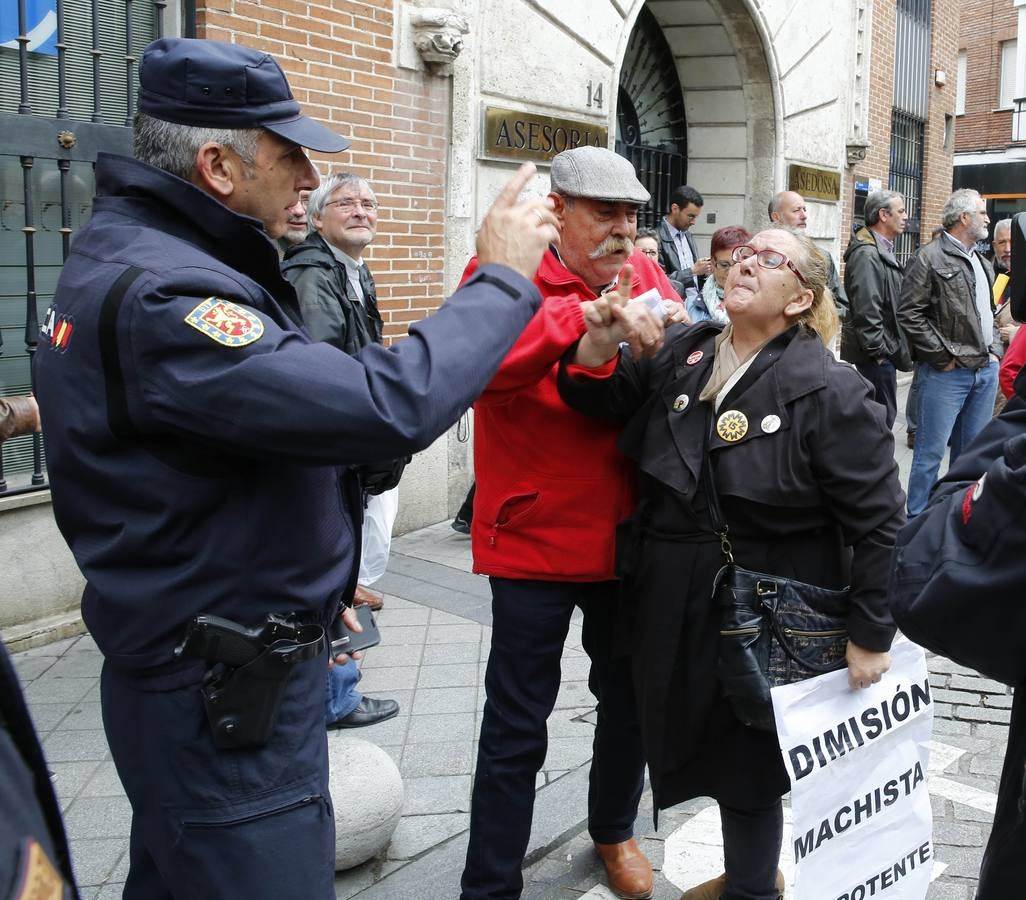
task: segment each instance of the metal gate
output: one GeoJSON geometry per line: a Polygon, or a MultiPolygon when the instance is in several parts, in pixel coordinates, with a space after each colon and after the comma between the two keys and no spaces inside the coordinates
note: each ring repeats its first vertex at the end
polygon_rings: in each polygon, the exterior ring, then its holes
{"type": "Polygon", "coordinates": [[[921,243],[924,137],[925,124],[921,119],[893,109],[891,138],[889,184],[890,189],[900,192],[904,199],[908,220],[905,232],[898,236],[895,245],[895,257],[904,265],[918,249],[921,243]]]}
{"type": "MultiPolygon", "coordinates": [[[[174,4],[171,13],[165,0],[0,0],[0,397],[29,392],[31,358],[36,349],[39,317],[49,304],[74,233],[89,219],[94,192],[94,164],[98,151],[130,154],[139,53],[152,39],[168,34],[195,34],[195,3],[174,4]]],[[[0,496],[46,488],[42,443],[38,435],[11,440],[0,446],[0,496]]]]}
{"type": "Polygon", "coordinates": [[[925,125],[929,112],[929,100],[932,80],[930,58],[932,34],[932,0],[897,0],[895,16],[895,59],[889,181],[889,187],[903,194],[908,220],[906,231],[896,240],[895,255],[904,265],[920,246],[923,184],[923,160],[925,125]]]}
{"type": "Polygon", "coordinates": [[[682,90],[678,76],[676,63],[661,26],[650,9],[646,5],[639,13],[626,50],[618,92],[616,152],[633,162],[639,178],[651,195],[651,200],[639,213],[639,227],[657,228],[664,214],[669,211],[671,192],[686,182],[686,124],[682,90]]]}

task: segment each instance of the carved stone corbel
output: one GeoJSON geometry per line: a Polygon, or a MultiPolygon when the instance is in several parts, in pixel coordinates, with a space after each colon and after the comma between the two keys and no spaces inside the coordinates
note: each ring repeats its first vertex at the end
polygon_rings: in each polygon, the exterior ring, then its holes
{"type": "Polygon", "coordinates": [[[855,142],[846,144],[847,160],[847,166],[853,167],[865,159],[868,146],[868,144],[859,142],[855,142]]]}
{"type": "Polygon", "coordinates": [[[436,75],[447,76],[452,74],[452,64],[463,48],[463,36],[469,33],[469,24],[466,18],[448,9],[440,8],[419,8],[411,11],[410,21],[414,32],[414,45],[430,71],[436,75]]]}

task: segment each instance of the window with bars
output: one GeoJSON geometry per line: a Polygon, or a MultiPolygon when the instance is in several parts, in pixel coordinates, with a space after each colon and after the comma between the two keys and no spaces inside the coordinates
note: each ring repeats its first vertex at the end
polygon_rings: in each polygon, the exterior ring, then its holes
{"type": "Polygon", "coordinates": [[[890,154],[889,187],[903,195],[908,216],[907,229],[896,241],[895,254],[903,264],[913,255],[921,243],[921,229],[925,124],[928,114],[930,90],[930,65],[932,0],[898,0],[896,11],[895,55],[890,154]]]}
{"type": "Polygon", "coordinates": [[[892,111],[889,188],[903,194],[908,220],[906,230],[896,241],[895,254],[901,264],[907,262],[921,244],[921,231],[923,163],[925,123],[920,119],[896,109],[892,111]]]}

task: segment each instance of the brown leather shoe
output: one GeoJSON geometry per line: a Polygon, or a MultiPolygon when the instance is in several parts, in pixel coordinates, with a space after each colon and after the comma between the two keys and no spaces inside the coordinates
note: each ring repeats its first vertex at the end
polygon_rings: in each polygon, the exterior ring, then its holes
{"type": "Polygon", "coordinates": [[[373,611],[379,611],[383,605],[383,596],[373,592],[361,585],[357,585],[352,604],[355,606],[366,605],[373,611]]]}
{"type": "MultiPolygon", "coordinates": [[[[726,875],[722,874],[716,878],[688,890],[682,895],[681,900],[719,900],[726,887],[726,875]]],[[[783,873],[778,869],[775,881],[775,885],[778,892],[778,900],[784,900],[785,883],[783,873]]]]}
{"type": "Polygon", "coordinates": [[[615,844],[594,844],[596,851],[603,863],[606,871],[608,886],[615,895],[623,900],[647,900],[652,896],[653,878],[651,864],[638,845],[636,839],[632,838],[626,841],[615,844]]]}
{"type": "Polygon", "coordinates": [[[715,878],[690,889],[683,893],[681,900],[719,900],[726,886],[726,876],[723,874],[715,878]]]}

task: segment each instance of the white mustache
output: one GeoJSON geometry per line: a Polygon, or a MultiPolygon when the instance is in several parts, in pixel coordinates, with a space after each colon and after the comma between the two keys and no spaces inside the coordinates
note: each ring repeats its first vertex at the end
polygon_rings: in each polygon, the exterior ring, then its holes
{"type": "Polygon", "coordinates": [[[598,245],[589,255],[589,259],[595,260],[612,254],[622,250],[628,255],[632,253],[634,248],[634,244],[630,239],[613,236],[609,236],[598,245]]]}

